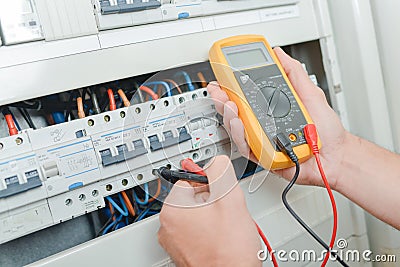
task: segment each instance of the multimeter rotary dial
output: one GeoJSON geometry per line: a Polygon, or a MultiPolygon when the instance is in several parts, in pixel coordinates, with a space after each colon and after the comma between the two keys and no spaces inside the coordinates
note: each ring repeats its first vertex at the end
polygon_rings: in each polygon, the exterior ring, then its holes
{"type": "Polygon", "coordinates": [[[291,104],[288,96],[279,88],[274,85],[268,84],[259,86],[259,90],[257,94],[257,99],[258,99],[265,104],[262,107],[268,116],[275,118],[282,118],[288,115],[291,109],[291,104]]]}

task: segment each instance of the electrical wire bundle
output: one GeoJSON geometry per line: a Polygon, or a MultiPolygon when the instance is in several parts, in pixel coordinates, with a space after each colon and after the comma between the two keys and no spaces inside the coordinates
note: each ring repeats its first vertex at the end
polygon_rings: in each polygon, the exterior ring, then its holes
{"type": "MultiPolygon", "coordinates": [[[[0,107],[0,110],[4,117],[4,119],[7,125],[9,135],[15,135],[23,129],[18,121],[17,118],[8,106],[5,107],[0,107]]],[[[16,108],[18,109],[14,109],[14,111],[17,110],[20,115],[24,120],[28,126],[28,127],[33,129],[37,129],[35,123],[34,123],[30,114],[25,108],[16,108]]]]}
{"type": "Polygon", "coordinates": [[[152,215],[157,214],[160,212],[162,205],[162,201],[166,196],[168,192],[167,188],[163,186],[160,179],[158,179],[155,193],[151,196],[149,189],[150,187],[149,183],[143,184],[143,191],[139,186],[127,191],[123,191],[112,196],[105,197],[107,205],[104,210],[104,214],[107,218],[104,224],[98,232],[96,236],[104,235],[110,232],[126,226],[132,223],[137,222],[152,215]]]}
{"type": "Polygon", "coordinates": [[[140,103],[151,100],[156,100],[164,97],[168,97],[188,91],[193,91],[197,88],[203,88],[207,86],[207,81],[204,74],[197,69],[207,70],[207,78],[212,77],[208,63],[201,63],[193,66],[193,69],[186,71],[179,69],[173,69],[157,74],[157,80],[154,79],[154,74],[148,74],[106,83],[42,97],[36,99],[14,103],[2,108],[1,109],[8,127],[9,134],[14,135],[22,130],[14,115],[8,107],[16,108],[26,123],[29,128],[36,129],[47,125],[35,125],[29,111],[35,110],[35,115],[43,116],[48,125],[58,124],[77,119],[84,118],[88,116],[99,114],[106,111],[112,111],[122,107],[128,107],[133,103],[138,103],[133,97],[138,96],[140,103]],[[200,82],[193,82],[191,75],[196,75],[200,82]]]}
{"type": "Polygon", "coordinates": [[[168,192],[167,188],[162,184],[160,178],[157,181],[157,188],[155,193],[150,197],[149,187],[149,183],[144,184],[142,191],[137,186],[136,190],[133,190],[133,196],[135,201],[138,205],[138,211],[137,216],[134,222],[140,221],[147,216],[157,214],[160,210],[153,211],[153,207],[159,204],[159,209],[161,209],[162,204],[161,200],[163,200],[168,192]],[[140,194],[141,192],[144,198],[140,198],[140,194]],[[163,190],[163,193],[160,192],[163,190]]]}
{"type": "MultiPolygon", "coordinates": [[[[136,93],[139,97],[140,102],[159,99],[165,96],[169,97],[177,93],[179,94],[185,91],[193,91],[197,88],[205,87],[207,83],[202,72],[196,72],[202,84],[194,83],[188,72],[180,70],[170,70],[169,77],[165,75],[158,80],[148,80],[148,76],[132,78],[69,91],[42,97],[8,105],[18,111],[20,116],[24,119],[29,128],[36,129],[45,125],[35,125],[29,111],[35,111],[35,115],[43,116],[48,125],[58,124],[108,111],[113,111],[123,107],[129,107],[136,93]],[[184,83],[179,84],[172,78],[183,79],[184,83]],[[147,98],[143,98],[143,93],[147,98]]],[[[97,235],[102,235],[143,219],[158,212],[163,204],[156,198],[163,199],[168,189],[158,179],[155,191],[151,198],[149,182],[143,185],[143,190],[139,187],[110,196],[105,197],[106,204],[104,224],[97,235]]],[[[9,107],[1,107],[1,111],[7,124],[9,135],[15,135],[22,130],[17,120],[9,107]]]]}

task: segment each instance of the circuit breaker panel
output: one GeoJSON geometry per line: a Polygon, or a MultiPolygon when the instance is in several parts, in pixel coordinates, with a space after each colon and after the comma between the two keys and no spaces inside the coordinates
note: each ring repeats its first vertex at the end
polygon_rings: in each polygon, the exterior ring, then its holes
{"type": "MultiPolygon", "coordinates": [[[[92,0],[95,8],[95,13],[99,30],[103,30],[137,25],[170,21],[199,17],[203,17],[213,15],[230,13],[239,11],[256,9],[270,6],[275,3],[263,0],[247,0],[244,6],[242,1],[229,1],[207,0],[151,0],[145,1],[121,0],[92,0]]],[[[275,1],[281,5],[293,4],[295,1],[275,1]]]]}
{"type": "MultiPolygon", "coordinates": [[[[142,266],[169,266],[170,260],[157,242],[158,214],[171,185],[153,175],[152,170],[161,166],[179,170],[182,158],[190,158],[201,166],[215,155],[226,154],[232,159],[238,179],[249,177],[239,183],[245,191],[250,212],[271,239],[271,244],[275,249],[291,248],[292,244],[304,243],[303,249],[316,248],[287,215],[278,195],[287,182],[271,178],[254,193],[247,190],[251,183],[264,181],[267,172],[240,156],[214,107],[206,89],[207,82],[215,80],[206,59],[212,42],[225,37],[248,33],[263,34],[274,45],[280,45],[287,53],[305,64],[313,82],[323,89],[329,103],[339,114],[344,124],[348,126],[345,96],[341,89],[342,83],[326,0],[76,0],[0,0],[0,81],[6,93],[0,99],[0,162],[0,266],[67,266],[87,264],[100,266],[114,264],[115,259],[108,256],[118,254],[120,263],[142,266]]],[[[294,206],[323,234],[329,232],[331,214],[323,192],[299,187],[293,199],[294,206]]],[[[354,213],[350,204],[343,200],[341,206],[343,222],[337,235],[347,239],[352,247],[369,248],[362,213],[354,213]]]]}
{"type": "MultiPolygon", "coordinates": [[[[213,102],[209,97],[206,89],[202,87],[203,82],[196,86],[192,82],[184,91],[174,82],[182,93],[172,86],[162,98],[152,100],[142,92],[140,96],[134,96],[132,102],[141,102],[138,98],[144,98],[144,102],[124,106],[117,97],[117,109],[112,110],[106,102],[105,112],[91,115],[37,129],[23,130],[14,135],[0,139],[0,243],[5,242],[44,228],[105,207],[106,203],[105,198],[142,184],[146,185],[151,181],[157,179],[152,173],[152,169],[165,166],[179,170],[181,159],[190,158],[197,162],[202,162],[218,154],[227,154],[234,158],[238,157],[231,145],[228,134],[218,120],[213,102]]],[[[93,107],[88,107],[93,99],[83,96],[83,103],[89,109],[86,113],[92,113],[93,107]]],[[[158,83],[169,86],[168,82],[149,82],[145,86],[148,90],[153,83],[157,93],[158,83]]],[[[76,96],[71,98],[74,103],[83,89],[75,90],[76,96]]],[[[121,88],[108,89],[116,93],[121,88]]],[[[184,77],[191,79],[187,73],[183,72],[184,77]]],[[[25,101],[15,105],[26,105],[25,101]]],[[[92,96],[96,91],[92,89],[92,96]]]]}

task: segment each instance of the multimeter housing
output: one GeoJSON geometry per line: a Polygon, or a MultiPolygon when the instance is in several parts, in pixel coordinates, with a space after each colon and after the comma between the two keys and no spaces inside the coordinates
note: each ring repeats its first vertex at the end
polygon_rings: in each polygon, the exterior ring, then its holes
{"type": "Polygon", "coordinates": [[[209,52],[209,58],[214,73],[221,87],[228,95],[231,101],[235,102],[238,107],[239,116],[243,122],[245,129],[247,142],[262,166],[267,169],[280,169],[294,166],[287,156],[279,150],[274,141],[276,134],[283,133],[288,137],[300,162],[307,160],[312,154],[304,138],[303,128],[312,121],[309,115],[292,86],[284,70],[274,52],[264,37],[260,35],[241,35],[220,40],[213,45],[209,52]]]}

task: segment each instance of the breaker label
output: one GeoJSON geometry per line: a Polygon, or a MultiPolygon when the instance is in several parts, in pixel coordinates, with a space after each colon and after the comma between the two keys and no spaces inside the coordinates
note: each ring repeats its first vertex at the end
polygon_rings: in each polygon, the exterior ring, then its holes
{"type": "MultiPolygon", "coordinates": [[[[46,162],[53,161],[57,162],[57,167],[59,170],[59,175],[65,178],[79,177],[80,179],[84,179],[86,177],[90,177],[90,173],[98,169],[97,160],[91,140],[92,139],[87,139],[76,142],[69,143],[59,146],[55,147],[42,151],[41,152],[38,157],[41,164],[46,162]]],[[[94,179],[90,178],[89,181],[94,179]]]]}
{"type": "Polygon", "coordinates": [[[101,206],[101,204],[99,200],[100,199],[94,199],[96,200],[92,200],[84,203],[83,208],[86,210],[93,210],[97,209],[97,207],[101,206]]]}

